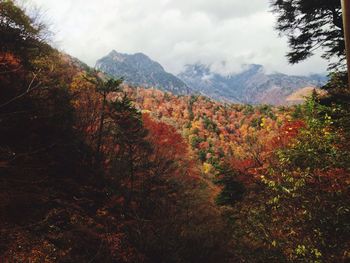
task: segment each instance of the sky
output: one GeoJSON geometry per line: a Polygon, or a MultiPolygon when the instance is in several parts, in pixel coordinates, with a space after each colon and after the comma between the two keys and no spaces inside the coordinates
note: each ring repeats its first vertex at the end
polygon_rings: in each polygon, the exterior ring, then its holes
{"type": "Polygon", "coordinates": [[[78,58],[92,67],[98,59],[108,54],[112,50],[129,54],[141,52],[163,65],[166,70],[175,74],[179,73],[186,64],[201,63],[211,66],[213,71],[223,74],[230,74],[239,72],[243,65],[255,63],[264,65],[267,71],[303,75],[314,73],[325,73],[328,63],[316,55],[307,61],[296,65],[289,65],[285,56],[288,50],[287,41],[285,37],[279,37],[278,32],[274,30],[275,20],[275,15],[270,12],[269,0],[129,0],[26,0],[38,7],[44,14],[45,20],[48,21],[54,34],[54,46],[63,51],[78,58]]]}

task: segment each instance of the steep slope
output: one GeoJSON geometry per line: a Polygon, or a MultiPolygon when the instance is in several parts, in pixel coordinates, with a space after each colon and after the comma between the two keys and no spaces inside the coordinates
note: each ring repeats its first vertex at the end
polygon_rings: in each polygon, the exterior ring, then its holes
{"type": "Polygon", "coordinates": [[[263,66],[254,64],[246,66],[242,72],[236,74],[225,76],[211,71],[209,66],[198,64],[186,65],[185,70],[178,75],[191,89],[203,95],[208,96],[214,99],[238,103],[261,104],[270,104],[277,105],[286,104],[286,99],[289,95],[298,90],[305,87],[317,87],[321,86],[325,83],[326,78],[320,75],[302,76],[291,76],[279,73],[267,74],[263,66]]]}
{"type": "Polygon", "coordinates": [[[189,92],[187,85],[177,77],[165,71],[163,67],[158,63],[152,60],[147,56],[142,53],[137,53],[132,55],[119,53],[117,51],[113,50],[106,56],[98,60],[95,67],[100,70],[114,77],[123,77],[126,83],[137,86],[152,87],[158,88],[164,91],[168,91],[177,94],[188,94],[189,92]]]}

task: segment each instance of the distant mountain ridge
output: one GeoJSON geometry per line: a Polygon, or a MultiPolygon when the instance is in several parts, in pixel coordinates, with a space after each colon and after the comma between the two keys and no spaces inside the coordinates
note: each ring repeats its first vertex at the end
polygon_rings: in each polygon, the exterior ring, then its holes
{"type": "Polygon", "coordinates": [[[238,73],[229,75],[224,75],[211,71],[210,66],[199,63],[185,66],[183,71],[176,76],[165,71],[161,64],[151,59],[143,53],[127,54],[117,52],[113,50],[106,56],[97,61],[95,68],[102,71],[111,76],[118,78],[123,77],[126,83],[135,86],[152,87],[178,95],[200,94],[216,100],[232,103],[286,105],[302,102],[298,100],[294,102],[289,98],[293,98],[292,94],[306,87],[315,88],[323,86],[327,80],[327,76],[315,74],[308,76],[295,76],[279,73],[274,73],[268,74],[262,65],[254,64],[246,65],[242,71],[238,73]]]}
{"type": "Polygon", "coordinates": [[[292,76],[280,73],[267,74],[263,66],[255,64],[247,65],[243,71],[239,73],[226,76],[211,71],[209,66],[201,64],[195,64],[191,65],[186,65],[184,71],[177,76],[184,81],[190,88],[193,91],[212,98],[218,100],[236,103],[259,104],[269,104],[278,105],[293,104],[293,102],[286,100],[289,96],[300,89],[307,87],[319,87],[325,84],[327,79],[324,75],[296,76],[292,76]]]}
{"type": "Polygon", "coordinates": [[[114,50],[106,56],[97,61],[95,68],[117,78],[123,77],[126,83],[134,86],[153,87],[179,95],[186,95],[190,93],[188,86],[181,80],[175,76],[165,71],[163,67],[159,63],[152,60],[143,53],[129,54],[120,53],[114,50]]]}

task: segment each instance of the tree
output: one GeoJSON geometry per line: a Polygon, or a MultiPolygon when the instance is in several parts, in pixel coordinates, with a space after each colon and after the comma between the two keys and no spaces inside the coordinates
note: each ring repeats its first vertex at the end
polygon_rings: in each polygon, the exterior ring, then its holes
{"type": "Polygon", "coordinates": [[[112,163],[112,172],[116,185],[122,185],[122,190],[125,194],[125,199],[124,208],[128,210],[130,204],[135,198],[142,182],[144,176],[146,176],[151,164],[149,157],[152,151],[151,145],[147,142],[146,138],[148,131],[144,128],[140,112],[132,105],[132,101],[124,94],[119,96],[108,104],[108,113],[105,118],[114,125],[107,130],[109,130],[110,140],[105,142],[106,148],[110,148],[111,153],[104,152],[107,157],[112,163]]]}
{"type": "Polygon", "coordinates": [[[342,19],[341,4],[339,0],[271,0],[273,11],[278,16],[276,28],[281,34],[288,37],[288,42],[290,47],[290,51],[287,55],[289,62],[293,64],[303,61],[313,55],[315,50],[320,49],[324,49],[322,57],[328,60],[333,59],[338,59],[338,63],[330,64],[330,68],[338,68],[344,66],[345,52],[345,46],[342,19]]]}
{"type": "Polygon", "coordinates": [[[269,215],[273,224],[264,224],[270,231],[273,245],[280,248],[286,255],[294,261],[313,262],[344,262],[349,260],[348,250],[349,246],[347,241],[350,229],[348,222],[349,212],[349,197],[348,184],[345,178],[349,176],[349,156],[347,148],[342,146],[341,140],[343,135],[336,127],[330,115],[336,108],[320,105],[314,98],[310,98],[304,106],[304,113],[306,124],[300,131],[288,147],[277,151],[278,162],[262,180],[267,186],[265,192],[273,194],[265,204],[271,208],[269,215]]]}
{"type": "Polygon", "coordinates": [[[245,192],[245,188],[243,184],[237,180],[238,175],[239,177],[239,173],[238,171],[234,171],[231,169],[226,165],[225,164],[222,168],[218,169],[219,171],[219,176],[216,180],[216,184],[217,184],[223,187],[220,193],[217,197],[216,202],[218,205],[222,205],[233,206],[237,201],[241,201],[245,192]]]}
{"type": "Polygon", "coordinates": [[[49,36],[49,32],[46,25],[40,21],[40,16],[38,13],[33,16],[27,16],[24,10],[14,4],[14,2],[10,0],[0,1],[0,36],[1,34],[0,43],[0,54],[12,53],[21,58],[22,62],[25,64],[30,64],[32,58],[44,54],[52,49],[46,42],[49,36]]]}
{"type": "Polygon", "coordinates": [[[105,115],[105,110],[107,103],[107,97],[111,92],[115,92],[120,91],[119,87],[123,80],[121,79],[113,80],[115,79],[109,79],[108,81],[104,82],[98,81],[98,84],[96,89],[98,93],[102,96],[102,105],[100,121],[99,128],[97,146],[97,154],[100,155],[100,150],[102,142],[102,138],[104,125],[105,115]]]}
{"type": "Polygon", "coordinates": [[[343,0],[342,1],[342,5],[343,23],[344,31],[346,56],[347,63],[348,81],[348,86],[350,89],[350,29],[349,25],[350,21],[350,5],[349,1],[343,0]]]}
{"type": "Polygon", "coordinates": [[[103,137],[107,106],[111,103],[108,102],[108,95],[114,92],[120,92],[120,86],[124,79],[112,79],[104,80],[99,71],[93,71],[93,77],[91,78],[86,77],[86,81],[87,80],[96,86],[96,92],[101,95],[102,100],[101,105],[100,116],[99,120],[97,136],[96,151],[96,159],[98,164],[101,160],[101,147],[103,143],[102,141],[103,137]]]}
{"type": "Polygon", "coordinates": [[[50,60],[44,60],[44,56],[48,57],[53,55],[54,51],[46,42],[49,34],[46,25],[40,21],[40,13],[36,12],[31,16],[28,16],[24,10],[18,7],[12,0],[0,1],[0,85],[2,89],[0,92],[0,108],[6,107],[14,102],[19,100],[36,90],[41,84],[40,74],[42,62],[46,63],[50,60]]]}

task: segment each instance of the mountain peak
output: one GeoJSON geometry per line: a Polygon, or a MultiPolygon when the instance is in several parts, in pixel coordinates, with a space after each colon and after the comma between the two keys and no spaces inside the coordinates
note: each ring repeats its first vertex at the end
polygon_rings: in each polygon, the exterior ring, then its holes
{"type": "Polygon", "coordinates": [[[119,53],[115,50],[114,49],[107,55],[112,56],[116,55],[121,54],[119,53]]]}
{"type": "Polygon", "coordinates": [[[138,53],[132,54],[137,57],[150,59],[148,56],[141,52],[136,52],[138,53]]]}
{"type": "Polygon", "coordinates": [[[110,58],[115,61],[123,62],[126,59],[127,55],[127,54],[120,53],[115,50],[113,50],[104,58],[110,58]]]}
{"type": "Polygon", "coordinates": [[[154,87],[177,94],[188,94],[188,88],[185,83],[173,75],[165,71],[163,67],[158,62],[154,61],[145,54],[140,52],[133,54],[125,54],[112,50],[108,55],[98,60],[95,67],[100,70],[114,77],[118,78],[123,77],[126,83],[136,86],[150,87],[154,87]]]}
{"type": "Polygon", "coordinates": [[[113,50],[109,52],[107,56],[111,56],[112,57],[116,56],[127,57],[131,57],[135,56],[134,57],[144,58],[151,59],[148,56],[141,52],[138,52],[133,54],[123,53],[119,52],[114,49],[113,50]]]}

